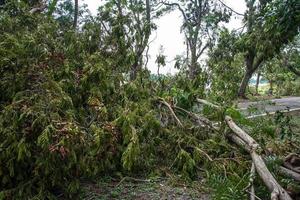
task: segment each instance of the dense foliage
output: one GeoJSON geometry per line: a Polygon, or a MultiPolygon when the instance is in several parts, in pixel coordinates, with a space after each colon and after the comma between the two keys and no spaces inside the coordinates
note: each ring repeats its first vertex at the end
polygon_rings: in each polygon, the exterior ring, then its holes
{"type": "MultiPolygon", "coordinates": [[[[182,179],[191,180],[206,176],[211,187],[218,188],[223,181],[229,188],[242,176],[241,186],[245,186],[248,167],[246,156],[237,152],[237,148],[227,143],[224,123],[220,123],[220,129],[216,130],[213,125],[201,124],[198,116],[190,112],[201,113],[213,121],[223,121],[225,113],[231,115],[243,125],[254,132],[257,139],[262,140],[266,138],[256,131],[257,123],[249,123],[233,106],[244,69],[242,65],[244,53],[240,52],[240,34],[223,29],[219,34],[218,24],[229,19],[231,12],[223,8],[224,4],[214,4],[211,8],[212,1],[205,1],[206,14],[203,22],[198,15],[197,6],[185,1],[180,2],[187,7],[186,13],[195,17],[182,27],[190,40],[195,40],[194,45],[205,50],[210,47],[206,69],[189,79],[183,63],[178,62],[179,73],[173,76],[155,76],[144,68],[144,52],[148,44],[151,31],[156,28],[152,20],[162,15],[167,8],[153,7],[160,5],[169,5],[156,1],[121,1],[109,0],[100,8],[98,16],[91,16],[84,6],[79,9],[70,1],[49,1],[47,6],[40,8],[41,1],[12,1],[1,4],[0,11],[0,194],[0,199],[54,199],[58,196],[71,199],[77,197],[82,180],[93,179],[106,174],[121,176],[131,174],[142,174],[148,176],[164,176],[172,172],[181,175],[182,179]],[[221,106],[217,109],[195,104],[196,99],[207,97],[221,106]],[[199,175],[199,166],[210,169],[199,175]],[[226,170],[237,173],[227,179],[226,170]],[[213,33],[213,38],[209,39],[209,33],[213,33]],[[235,161],[226,161],[230,157],[235,161]],[[199,36],[194,31],[201,31],[199,36]],[[201,44],[201,36],[205,37],[201,44]],[[193,26],[193,20],[198,22],[193,26]]],[[[285,134],[290,131],[279,118],[272,129],[279,124],[285,134]]],[[[228,199],[245,197],[245,193],[241,191],[231,194],[228,199]]],[[[166,65],[165,58],[161,53],[157,58],[158,65],[166,65]]],[[[285,43],[297,33],[294,27],[288,38],[279,44],[285,43]]],[[[282,15],[283,9],[280,3],[280,12],[273,16],[282,15]]],[[[198,68],[200,53],[194,63],[198,68]]],[[[229,191],[219,190],[215,195],[222,194],[229,191]]],[[[265,20],[272,24],[274,19],[270,17],[265,20]]],[[[266,71],[266,77],[274,72],[266,71]]],[[[265,141],[264,146],[273,145],[265,141]]],[[[273,31],[273,26],[265,32],[273,31]]]]}

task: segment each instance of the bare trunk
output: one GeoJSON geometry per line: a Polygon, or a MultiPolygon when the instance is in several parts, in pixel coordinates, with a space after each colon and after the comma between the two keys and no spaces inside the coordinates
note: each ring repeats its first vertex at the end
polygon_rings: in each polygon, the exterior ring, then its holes
{"type": "Polygon", "coordinates": [[[256,93],[257,96],[258,94],[258,90],[260,79],[261,74],[262,73],[258,72],[257,77],[255,89],[256,93]]]}
{"type": "Polygon", "coordinates": [[[75,0],[75,4],[74,15],[73,27],[75,30],[77,26],[78,16],[78,0],[75,0]]]}

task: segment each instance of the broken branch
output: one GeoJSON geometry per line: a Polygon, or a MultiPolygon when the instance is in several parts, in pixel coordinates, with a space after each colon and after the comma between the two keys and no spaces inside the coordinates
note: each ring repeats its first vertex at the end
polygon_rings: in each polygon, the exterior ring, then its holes
{"type": "Polygon", "coordinates": [[[169,106],[171,105],[167,103],[163,98],[159,98],[160,102],[166,106],[170,111],[175,120],[176,120],[177,124],[181,127],[183,127],[183,125],[179,119],[174,112],[171,106],[169,106]]]}

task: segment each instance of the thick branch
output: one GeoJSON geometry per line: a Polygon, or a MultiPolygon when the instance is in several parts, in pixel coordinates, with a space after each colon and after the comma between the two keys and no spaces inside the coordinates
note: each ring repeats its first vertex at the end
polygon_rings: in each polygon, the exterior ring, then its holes
{"type": "Polygon", "coordinates": [[[300,174],[293,171],[284,167],[280,167],[279,170],[280,173],[295,180],[296,181],[300,182],[300,174]]]}
{"type": "MultiPolygon", "coordinates": [[[[286,191],[281,187],[268,169],[262,158],[256,151],[259,146],[257,142],[243,130],[238,126],[235,123],[230,116],[225,116],[225,120],[228,125],[234,133],[227,136],[231,139],[231,140],[244,149],[249,152],[256,169],[256,170],[263,181],[271,193],[271,199],[274,200],[278,199],[283,200],[292,200],[292,199],[286,191]]],[[[207,100],[201,100],[201,102],[212,106],[215,107],[219,108],[220,107],[216,105],[206,101],[207,100]]]]}
{"type": "Polygon", "coordinates": [[[259,68],[261,64],[264,60],[264,58],[262,54],[261,57],[260,55],[257,59],[256,57],[254,64],[253,62],[253,67],[251,71],[252,71],[253,74],[258,68],[259,68]]]}
{"type": "Polygon", "coordinates": [[[174,112],[172,108],[163,98],[159,98],[160,102],[166,106],[170,111],[172,115],[176,121],[179,126],[182,127],[183,127],[183,125],[179,119],[174,112]]]}
{"type": "Polygon", "coordinates": [[[227,116],[226,115],[225,120],[230,128],[231,128],[233,132],[245,142],[249,145],[251,151],[252,150],[256,150],[259,146],[257,142],[250,136],[238,126],[235,123],[232,119],[231,117],[227,116]]]}

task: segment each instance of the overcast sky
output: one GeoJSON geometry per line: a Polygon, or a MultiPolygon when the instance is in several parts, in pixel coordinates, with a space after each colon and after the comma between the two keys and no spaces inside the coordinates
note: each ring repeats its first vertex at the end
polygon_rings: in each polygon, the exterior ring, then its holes
{"type": "MultiPolygon", "coordinates": [[[[167,57],[167,61],[173,60],[176,55],[182,55],[185,51],[184,38],[180,31],[180,27],[182,23],[182,19],[179,11],[175,11],[160,18],[156,23],[158,27],[156,31],[152,33],[150,40],[154,40],[150,45],[149,53],[150,59],[148,65],[148,69],[150,69],[152,73],[157,73],[157,67],[155,63],[156,56],[159,52],[160,46],[163,45],[164,53],[167,57]]],[[[223,0],[224,3],[229,6],[236,11],[243,14],[246,8],[245,0],[223,0]]],[[[93,14],[97,14],[97,9],[99,5],[103,4],[103,0],[79,0],[80,4],[84,3],[87,4],[89,9],[93,14]]],[[[230,24],[226,24],[226,27],[230,29],[236,29],[242,27],[242,18],[238,16],[231,17],[230,24]]],[[[160,69],[160,73],[166,74],[169,73],[174,74],[177,70],[173,68],[174,62],[169,62],[166,66],[160,69]]]]}

